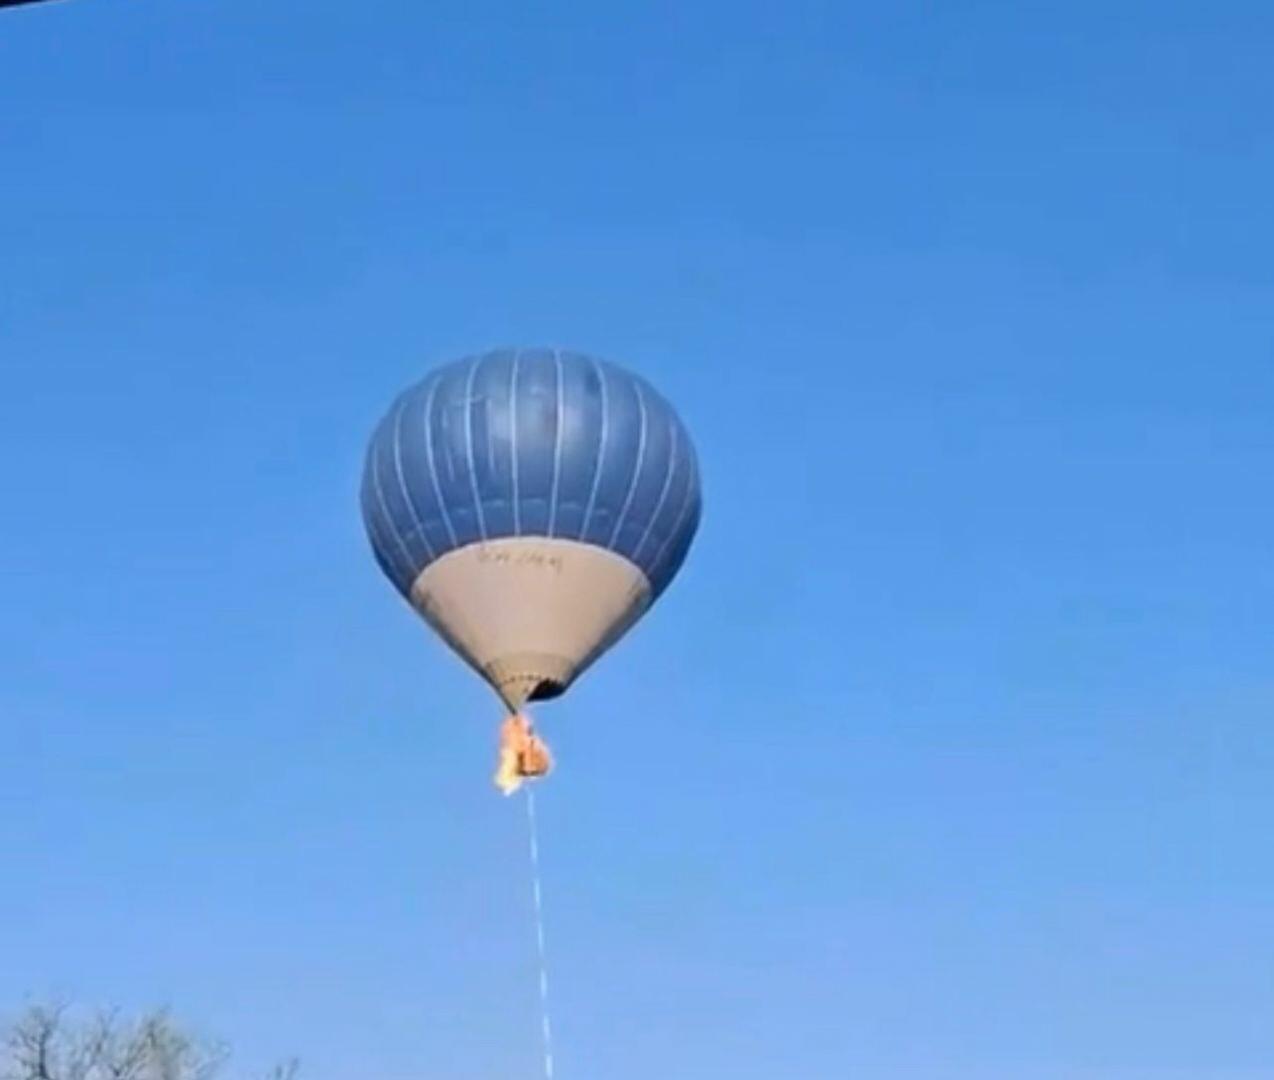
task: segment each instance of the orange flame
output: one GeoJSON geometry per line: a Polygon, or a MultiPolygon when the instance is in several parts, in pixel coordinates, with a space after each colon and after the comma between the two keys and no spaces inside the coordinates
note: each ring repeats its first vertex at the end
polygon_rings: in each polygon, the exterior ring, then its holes
{"type": "Polygon", "coordinates": [[[547,746],[535,733],[530,719],[521,715],[512,715],[501,724],[499,758],[494,780],[495,785],[507,796],[517,791],[525,780],[542,778],[552,769],[552,758],[547,746]]]}

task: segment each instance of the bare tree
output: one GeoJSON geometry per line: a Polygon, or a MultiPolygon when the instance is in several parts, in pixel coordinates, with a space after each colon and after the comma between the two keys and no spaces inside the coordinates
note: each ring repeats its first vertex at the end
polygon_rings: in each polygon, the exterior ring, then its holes
{"type": "MultiPolygon", "coordinates": [[[[228,1057],[225,1047],[190,1035],[164,1011],[153,1012],[131,1021],[124,1020],[115,1012],[102,1012],[82,1020],[62,1006],[37,1005],[31,1007],[9,1026],[0,1053],[0,1080],[213,1080],[221,1076],[228,1057]]],[[[294,1060],[272,1068],[265,1080],[297,1080],[299,1065],[294,1060]]]]}

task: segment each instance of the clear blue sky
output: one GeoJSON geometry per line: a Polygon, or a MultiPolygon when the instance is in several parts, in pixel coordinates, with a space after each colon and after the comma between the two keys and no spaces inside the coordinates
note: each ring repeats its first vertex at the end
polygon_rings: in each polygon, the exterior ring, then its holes
{"type": "Polygon", "coordinates": [[[247,1066],[295,1051],[313,1080],[531,1080],[539,1066],[523,816],[488,788],[496,699],[427,635],[376,572],[360,529],[355,492],[365,436],[395,391],[435,363],[493,343],[550,343],[591,350],[639,368],[676,402],[697,435],[708,498],[704,529],[681,578],[639,630],[541,718],[562,763],[541,799],[561,1080],[1190,1080],[1274,1077],[1274,562],[1274,208],[1274,14],[1267,3],[632,3],[72,1],[0,14],[0,867],[0,1006],[46,991],[137,1007],[162,1001],[235,1044],[247,1066]]]}

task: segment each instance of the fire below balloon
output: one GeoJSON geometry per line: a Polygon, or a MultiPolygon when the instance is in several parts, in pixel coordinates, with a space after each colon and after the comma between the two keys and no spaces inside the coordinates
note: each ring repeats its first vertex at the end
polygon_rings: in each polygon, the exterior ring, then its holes
{"type": "Polygon", "coordinates": [[[547,746],[535,733],[530,719],[521,715],[512,715],[501,724],[499,759],[493,783],[507,796],[516,792],[526,780],[542,778],[552,769],[552,758],[547,746]]]}

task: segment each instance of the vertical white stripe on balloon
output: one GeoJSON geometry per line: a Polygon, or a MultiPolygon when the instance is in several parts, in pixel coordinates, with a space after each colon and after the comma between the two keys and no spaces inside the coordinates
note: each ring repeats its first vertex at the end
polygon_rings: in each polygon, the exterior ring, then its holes
{"type": "Polygon", "coordinates": [[[579,536],[582,540],[587,535],[587,531],[599,491],[609,433],[609,402],[605,368],[595,359],[590,358],[600,382],[602,411],[596,465],[588,502],[579,536]]]}
{"type": "Polygon", "coordinates": [[[613,547],[629,511],[637,489],[641,473],[644,467],[646,454],[648,448],[647,413],[645,402],[640,383],[634,381],[633,385],[637,396],[639,409],[639,438],[637,459],[627,494],[610,539],[608,546],[613,547]]]}
{"type": "Polygon", "coordinates": [[[434,376],[424,409],[424,426],[428,465],[435,493],[452,546],[457,544],[456,535],[443,497],[437,472],[433,447],[433,434],[432,411],[438,387],[442,380],[440,374],[434,376]]]}
{"type": "Polygon", "coordinates": [[[428,554],[429,561],[433,560],[436,555],[426,533],[424,524],[417,511],[412,497],[407,486],[402,465],[401,446],[401,420],[409,394],[404,394],[400,398],[395,410],[393,425],[394,462],[396,475],[401,492],[415,525],[415,530],[420,536],[428,554]]]}
{"type": "Polygon", "coordinates": [[[485,520],[478,488],[476,472],[476,458],[473,440],[473,428],[472,417],[474,404],[473,395],[473,386],[484,357],[475,356],[471,364],[464,395],[464,434],[470,485],[480,536],[484,542],[487,538],[485,520]]]}

